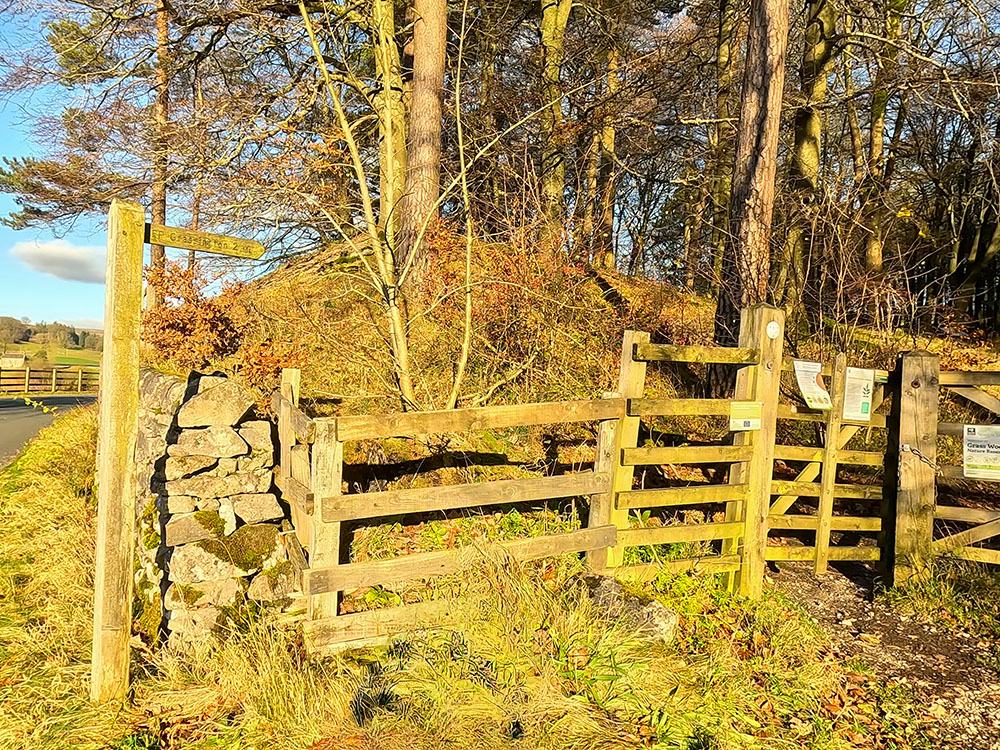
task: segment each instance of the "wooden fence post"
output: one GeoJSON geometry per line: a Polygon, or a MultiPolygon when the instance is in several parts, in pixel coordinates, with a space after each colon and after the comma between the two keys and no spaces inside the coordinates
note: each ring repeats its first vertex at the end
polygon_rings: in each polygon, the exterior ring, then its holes
{"type": "Polygon", "coordinates": [[[905,585],[909,579],[925,575],[932,560],[933,522],[936,500],[937,437],[939,380],[940,365],[938,356],[925,351],[913,351],[902,354],[899,361],[898,397],[893,405],[890,436],[896,432],[897,466],[897,481],[895,510],[893,568],[893,585],[905,585]]]}
{"type": "MultiPolygon", "coordinates": [[[[341,561],[341,522],[324,522],[323,517],[323,507],[328,498],[342,495],[343,455],[343,442],[338,439],[337,421],[329,422],[318,422],[312,449],[312,470],[314,505],[310,528],[309,561],[310,568],[317,569],[339,565],[341,561]]],[[[313,595],[306,591],[308,598],[308,615],[311,620],[338,616],[340,591],[313,595]]]]}
{"type": "Polygon", "coordinates": [[[827,572],[838,460],[840,429],[843,413],[847,363],[846,354],[838,353],[834,360],[831,388],[831,408],[827,413],[825,442],[823,456],[820,497],[818,504],[817,530],[815,540],[815,552],[814,571],[818,576],[827,572]]]}
{"type": "MultiPolygon", "coordinates": [[[[631,490],[634,476],[634,466],[622,466],[621,453],[623,448],[637,446],[640,423],[640,418],[628,416],[627,400],[625,414],[619,421],[614,450],[614,468],[611,491],[609,521],[613,525],[620,529],[628,529],[628,509],[617,510],[618,493],[631,490]]],[[[643,398],[646,375],[646,362],[633,360],[635,344],[649,343],[650,333],[626,330],[623,337],[618,392],[624,399],[643,398]]],[[[607,551],[606,568],[616,568],[622,565],[625,547],[619,543],[607,551]]]]}
{"type": "MultiPolygon", "coordinates": [[[[594,473],[606,473],[609,477],[608,492],[596,494],[591,497],[587,523],[588,528],[598,527],[611,524],[612,516],[615,512],[614,478],[617,470],[620,466],[622,457],[617,438],[621,426],[622,418],[616,419],[602,420],[599,424],[594,466],[594,473]]],[[[591,568],[597,571],[605,570],[608,564],[609,548],[600,548],[586,552],[587,561],[591,568]]],[[[603,398],[618,398],[619,393],[603,393],[603,398]]]]}
{"type": "Polygon", "coordinates": [[[733,445],[752,445],[754,449],[752,461],[735,465],[731,482],[748,484],[746,501],[733,501],[727,505],[727,520],[742,521],[744,526],[742,564],[734,582],[742,595],[757,598],[762,594],[768,528],[767,519],[770,508],[771,487],[778,401],[783,351],[785,312],[769,305],[759,304],[742,310],[739,346],[758,350],[760,357],[758,364],[742,368],[737,377],[735,400],[756,400],[762,403],[761,430],[736,432],[733,445]]]}
{"type": "Polygon", "coordinates": [[[139,333],[142,284],[144,213],[139,204],[113,200],[109,213],[104,347],[103,351],[99,400],[99,434],[97,474],[98,496],[93,645],[91,675],[91,698],[95,701],[119,701],[126,696],[129,674],[129,643],[131,635],[136,494],[134,457],[137,429],[139,366],[139,333]]]}

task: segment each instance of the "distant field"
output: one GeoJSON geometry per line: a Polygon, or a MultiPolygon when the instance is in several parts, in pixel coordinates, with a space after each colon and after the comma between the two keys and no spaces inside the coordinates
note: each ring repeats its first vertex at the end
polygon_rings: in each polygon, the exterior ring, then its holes
{"type": "Polygon", "coordinates": [[[28,354],[30,363],[30,358],[37,357],[39,350],[45,349],[50,363],[65,365],[99,365],[101,354],[92,350],[76,349],[30,343],[11,344],[4,347],[9,351],[20,351],[28,354]]]}

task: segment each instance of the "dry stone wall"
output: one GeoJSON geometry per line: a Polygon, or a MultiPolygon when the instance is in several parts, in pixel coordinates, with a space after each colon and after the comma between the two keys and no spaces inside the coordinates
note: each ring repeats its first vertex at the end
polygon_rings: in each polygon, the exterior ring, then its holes
{"type": "Polygon", "coordinates": [[[140,519],[140,569],[137,573],[137,589],[145,607],[139,625],[148,633],[165,630],[172,645],[183,647],[202,642],[247,600],[286,603],[294,580],[282,540],[282,523],[287,527],[287,512],[272,485],[277,453],[274,424],[256,413],[252,397],[239,385],[223,376],[193,373],[186,379],[146,370],[140,380],[140,406],[137,457],[138,486],[137,515],[140,519]]]}

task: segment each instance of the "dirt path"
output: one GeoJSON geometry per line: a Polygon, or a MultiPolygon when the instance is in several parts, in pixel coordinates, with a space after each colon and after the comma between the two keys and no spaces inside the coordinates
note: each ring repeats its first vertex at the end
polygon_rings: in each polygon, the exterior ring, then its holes
{"type": "Polygon", "coordinates": [[[992,649],[995,660],[1000,644],[986,642],[973,635],[945,630],[900,614],[872,596],[875,574],[862,565],[844,564],[821,579],[814,576],[808,563],[783,563],[777,571],[769,571],[769,577],[777,589],[800,604],[830,633],[836,650],[842,659],[859,658],[889,684],[903,685],[911,689],[934,723],[938,747],[968,750],[1000,750],[1000,674],[982,663],[992,649]]]}

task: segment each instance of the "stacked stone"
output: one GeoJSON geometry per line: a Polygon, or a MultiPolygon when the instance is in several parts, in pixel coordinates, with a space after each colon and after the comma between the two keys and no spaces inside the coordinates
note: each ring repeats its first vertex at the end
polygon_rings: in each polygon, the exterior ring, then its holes
{"type": "Polygon", "coordinates": [[[136,594],[141,600],[143,613],[140,619],[140,627],[148,637],[155,638],[159,630],[163,616],[162,597],[164,586],[165,549],[162,544],[162,529],[159,509],[162,480],[158,475],[166,456],[168,439],[172,431],[176,413],[184,399],[187,386],[183,379],[153,370],[144,369],[140,376],[137,444],[136,449],[136,516],[139,522],[139,538],[136,547],[139,554],[139,569],[136,574],[136,594]]]}
{"type": "Polygon", "coordinates": [[[182,646],[201,641],[219,624],[223,611],[246,598],[273,602],[287,597],[294,579],[278,532],[285,513],[272,488],[275,457],[272,423],[255,417],[253,400],[241,386],[221,376],[202,376],[187,390],[195,392],[177,407],[165,445],[165,460],[157,461],[158,502],[167,578],[163,601],[171,643],[182,646]]]}

